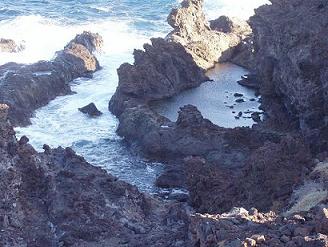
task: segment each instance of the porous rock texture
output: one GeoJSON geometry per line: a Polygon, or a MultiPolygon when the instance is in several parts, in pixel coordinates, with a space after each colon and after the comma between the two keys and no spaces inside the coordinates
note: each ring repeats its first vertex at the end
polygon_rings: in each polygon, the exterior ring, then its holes
{"type": "Polygon", "coordinates": [[[188,219],[183,207],[176,203],[168,203],[151,198],[141,193],[133,186],[119,180],[101,169],[88,164],[82,157],[78,156],[69,148],[62,148],[52,149],[45,145],[43,153],[37,153],[29,143],[28,137],[23,137],[17,142],[12,126],[7,120],[8,105],[0,105],[0,225],[0,245],[6,247],[16,247],[29,246],[33,247],[48,246],[156,246],[191,246],[187,237],[188,219]]]}
{"type": "Polygon", "coordinates": [[[174,29],[166,38],[167,40],[179,43],[190,53],[198,66],[204,69],[208,69],[214,66],[218,61],[228,60],[233,53],[235,47],[239,45],[244,38],[252,32],[249,26],[245,21],[239,20],[238,21],[228,18],[229,22],[234,28],[232,29],[226,28],[230,25],[226,22],[212,22],[212,25],[210,26],[203,11],[204,0],[184,0],[181,4],[181,8],[173,9],[168,18],[168,24],[174,29]]]}
{"type": "Polygon", "coordinates": [[[15,125],[26,125],[30,123],[30,119],[33,115],[34,110],[45,105],[58,96],[72,93],[68,83],[79,77],[89,76],[94,72],[100,69],[99,62],[93,54],[93,51],[101,46],[102,40],[100,35],[88,32],[84,32],[78,35],[61,51],[57,52],[56,57],[51,61],[42,61],[29,65],[13,63],[8,63],[0,66],[0,102],[5,103],[10,106],[9,115],[11,122],[15,125]]]}
{"type": "MultiPolygon", "coordinates": [[[[176,174],[170,173],[176,179],[182,176],[187,175],[186,183],[189,190],[192,205],[200,212],[220,213],[228,210],[235,206],[240,206],[248,209],[255,206],[264,211],[272,210],[281,211],[287,205],[294,188],[314,165],[311,160],[311,155],[307,144],[296,130],[288,127],[283,131],[269,124],[260,124],[252,129],[248,128],[227,129],[218,127],[203,117],[197,109],[190,105],[182,107],[179,113],[178,119],[175,123],[151,110],[151,105],[153,101],[167,98],[176,94],[182,90],[191,87],[198,86],[203,78],[204,67],[197,62],[198,57],[193,54],[189,45],[193,44],[194,38],[200,42],[210,42],[215,38],[205,35],[219,35],[207,26],[202,9],[203,1],[183,1],[181,9],[173,10],[168,20],[175,29],[168,35],[167,39],[152,39],[152,45],[145,45],[145,51],[135,51],[135,61],[134,65],[124,64],[118,69],[119,79],[119,84],[115,94],[110,101],[109,108],[119,119],[118,134],[124,137],[130,143],[137,143],[145,155],[157,160],[177,164],[176,174]],[[208,37],[204,41],[201,37],[208,37]],[[195,162],[199,159],[203,162],[195,162]]],[[[239,26],[224,16],[212,24],[213,28],[226,32],[240,30],[239,26]]],[[[161,177],[157,184],[162,184],[171,187],[167,182],[174,179],[161,177]]],[[[288,121],[288,117],[281,117],[281,122],[288,121]]],[[[208,47],[220,47],[217,43],[208,47]]],[[[280,121],[275,123],[280,127],[280,121]]],[[[206,56],[210,53],[205,51],[206,56]]],[[[186,179],[181,177],[181,181],[186,179]]]]}
{"type": "MultiPolygon", "coordinates": [[[[327,81],[328,71],[327,57],[328,55],[328,46],[326,40],[328,20],[327,15],[328,6],[326,1],[320,0],[311,0],[307,1],[295,0],[286,1],[282,0],[272,0],[270,5],[266,5],[257,9],[255,16],[251,17],[250,21],[254,34],[254,45],[256,56],[256,70],[262,81],[261,92],[264,97],[264,101],[263,108],[270,109],[272,99],[278,99],[292,120],[295,121],[306,138],[307,142],[311,144],[313,152],[328,151],[328,79],[327,81]]],[[[278,120],[281,116],[270,116],[278,120]]]]}
{"type": "Polygon", "coordinates": [[[228,213],[214,215],[202,214],[197,214],[191,217],[190,232],[191,238],[193,242],[193,246],[206,247],[214,246],[231,247],[250,247],[254,246],[265,247],[278,247],[282,246],[293,247],[324,247],[328,246],[327,225],[327,202],[307,212],[297,214],[287,217],[282,217],[272,212],[264,213],[260,213],[257,209],[253,208],[248,211],[242,208],[234,208],[228,213]]]}

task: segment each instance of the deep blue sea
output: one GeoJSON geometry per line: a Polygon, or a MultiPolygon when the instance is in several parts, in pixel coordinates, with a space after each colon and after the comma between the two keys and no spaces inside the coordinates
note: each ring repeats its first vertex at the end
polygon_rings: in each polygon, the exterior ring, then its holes
{"type": "MultiPolygon", "coordinates": [[[[16,42],[24,44],[26,48],[23,52],[15,54],[0,53],[0,65],[9,62],[32,63],[42,59],[52,59],[56,51],[60,50],[77,34],[85,30],[100,33],[103,37],[105,42],[103,51],[97,55],[104,69],[96,73],[92,79],[82,78],[76,80],[72,83],[72,87],[76,94],[67,96],[59,97],[46,106],[38,110],[29,127],[16,129],[18,135],[27,135],[35,148],[40,149],[45,142],[53,147],[60,146],[70,146],[94,165],[102,167],[118,177],[138,186],[142,191],[156,192],[153,183],[155,178],[162,171],[162,165],[152,163],[134,154],[122,143],[122,139],[116,135],[115,131],[118,123],[117,119],[107,111],[108,102],[115,91],[117,84],[117,77],[116,70],[123,62],[133,62],[132,53],[134,48],[141,48],[144,43],[149,42],[150,37],[163,37],[171,30],[166,21],[167,16],[172,8],[180,4],[179,0],[14,0],[0,0],[0,38],[13,38],[16,42]],[[76,109],[93,101],[104,114],[101,118],[89,119],[76,109]]],[[[209,19],[213,19],[223,14],[245,18],[251,15],[254,8],[267,0],[205,0],[205,11],[209,19]]],[[[236,69],[233,73],[245,73],[240,69],[236,69]]]]}

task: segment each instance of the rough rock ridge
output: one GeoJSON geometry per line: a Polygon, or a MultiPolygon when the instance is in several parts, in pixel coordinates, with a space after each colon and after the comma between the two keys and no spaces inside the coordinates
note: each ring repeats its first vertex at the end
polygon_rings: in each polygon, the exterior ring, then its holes
{"type": "Polygon", "coordinates": [[[52,149],[45,145],[43,153],[37,153],[29,143],[28,137],[23,137],[17,142],[12,127],[7,120],[8,109],[7,105],[0,105],[0,237],[0,245],[5,247],[40,246],[151,246],[190,246],[187,236],[187,215],[180,204],[163,202],[149,197],[139,192],[137,188],[119,180],[104,171],[89,164],[81,157],[76,155],[70,148],[62,148],[52,149]]]}
{"type": "MultiPolygon", "coordinates": [[[[270,113],[271,101],[278,99],[288,113],[291,119],[297,123],[307,140],[312,145],[313,151],[328,151],[328,79],[327,81],[328,69],[327,59],[328,53],[328,46],[326,42],[328,20],[327,15],[328,6],[326,1],[318,0],[311,0],[307,1],[293,0],[288,1],[278,0],[272,1],[272,4],[263,6],[257,9],[255,16],[251,17],[250,21],[254,34],[254,43],[257,65],[256,70],[262,81],[261,92],[264,97],[264,106],[270,113]]],[[[279,119],[280,115],[271,117],[279,119]]]]}
{"type": "Polygon", "coordinates": [[[174,29],[166,38],[167,40],[179,43],[186,48],[187,52],[191,54],[194,60],[198,66],[204,69],[208,69],[214,66],[218,62],[223,60],[227,61],[233,53],[235,47],[237,47],[244,38],[252,32],[249,26],[245,21],[229,19],[235,28],[230,30],[226,28],[222,29],[218,26],[228,26],[224,23],[212,22],[212,25],[210,26],[203,11],[204,0],[184,0],[181,4],[181,8],[173,9],[168,18],[168,24],[174,29]]]}
{"type": "Polygon", "coordinates": [[[10,63],[0,66],[0,102],[10,105],[9,117],[14,125],[26,125],[30,123],[29,120],[35,110],[40,107],[45,105],[57,96],[72,93],[69,82],[79,77],[85,76],[89,76],[95,71],[100,69],[99,63],[95,56],[92,54],[95,49],[101,47],[102,39],[98,34],[94,34],[89,32],[83,32],[74,39],[61,51],[57,52],[56,57],[51,61],[41,61],[34,64],[28,65],[14,63],[10,63]]]}

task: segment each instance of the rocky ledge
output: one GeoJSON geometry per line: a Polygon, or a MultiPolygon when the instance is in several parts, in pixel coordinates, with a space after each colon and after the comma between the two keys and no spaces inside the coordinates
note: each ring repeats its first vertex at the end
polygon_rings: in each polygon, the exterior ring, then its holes
{"type": "Polygon", "coordinates": [[[314,152],[328,151],[328,83],[327,79],[328,71],[327,57],[328,49],[325,39],[328,24],[327,13],[328,6],[326,1],[318,0],[303,1],[295,0],[286,1],[272,0],[272,4],[263,6],[257,9],[255,16],[251,17],[250,21],[254,34],[254,47],[256,58],[256,70],[262,82],[261,89],[264,101],[263,106],[273,119],[281,119],[281,115],[271,110],[273,102],[277,102],[289,116],[290,120],[296,123],[314,152]]]}
{"type": "Polygon", "coordinates": [[[30,65],[10,63],[0,66],[0,102],[5,103],[10,106],[9,114],[9,118],[14,125],[26,125],[30,123],[29,119],[32,117],[34,110],[45,105],[58,96],[72,93],[68,83],[77,78],[85,76],[88,77],[94,72],[100,69],[99,62],[93,54],[94,51],[100,47],[102,43],[102,39],[99,35],[88,32],[84,32],[76,36],[63,50],[56,53],[56,57],[51,61],[41,61],[30,65]]]}
{"type": "Polygon", "coordinates": [[[77,155],[69,148],[62,148],[52,149],[45,145],[43,153],[37,153],[29,143],[27,137],[16,140],[14,131],[7,119],[8,105],[0,105],[0,199],[1,203],[0,212],[0,245],[17,247],[24,246],[135,246],[190,246],[191,244],[188,239],[188,218],[183,206],[176,203],[168,203],[151,198],[139,192],[137,188],[119,180],[106,172],[89,164],[81,157],[77,155]]]}

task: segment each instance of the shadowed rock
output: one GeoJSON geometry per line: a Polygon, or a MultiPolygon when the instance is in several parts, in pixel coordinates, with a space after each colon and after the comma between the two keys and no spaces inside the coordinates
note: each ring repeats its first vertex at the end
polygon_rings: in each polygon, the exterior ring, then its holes
{"type": "Polygon", "coordinates": [[[97,108],[94,103],[92,103],[88,104],[88,105],[78,109],[79,111],[92,117],[97,117],[102,115],[103,113],[97,109],[97,108]]]}
{"type": "MultiPolygon", "coordinates": [[[[326,28],[328,24],[327,13],[327,2],[320,0],[301,1],[297,0],[284,1],[272,0],[272,4],[263,6],[256,10],[256,15],[250,18],[250,22],[254,32],[254,37],[257,67],[257,72],[262,82],[260,92],[264,95],[264,108],[269,111],[272,106],[272,99],[278,98],[282,107],[287,111],[292,121],[297,121],[299,127],[309,143],[311,143],[314,151],[318,152],[328,150],[328,80],[326,79],[328,74],[328,62],[326,58],[328,53],[328,47],[324,40],[328,32],[326,28]]],[[[278,120],[281,116],[270,115],[278,120]]]]}
{"type": "Polygon", "coordinates": [[[181,205],[176,203],[169,203],[151,198],[141,193],[133,186],[119,180],[100,168],[90,165],[81,157],[75,154],[71,148],[60,148],[52,149],[45,145],[45,153],[37,153],[24,137],[18,142],[15,137],[15,133],[5,117],[8,109],[5,105],[0,105],[0,199],[1,203],[0,212],[0,246],[129,246],[189,246],[187,223],[187,215],[181,205]]]}
{"type": "Polygon", "coordinates": [[[34,110],[45,105],[59,95],[64,95],[72,93],[68,83],[77,78],[85,76],[88,77],[94,72],[100,69],[99,62],[92,53],[95,49],[99,47],[102,42],[101,37],[97,34],[93,34],[85,31],[83,34],[79,35],[74,39],[61,51],[57,52],[56,57],[51,61],[40,61],[34,64],[28,65],[14,63],[10,63],[0,66],[0,102],[10,105],[9,118],[14,125],[26,125],[30,123],[29,119],[32,117],[34,110]]]}

